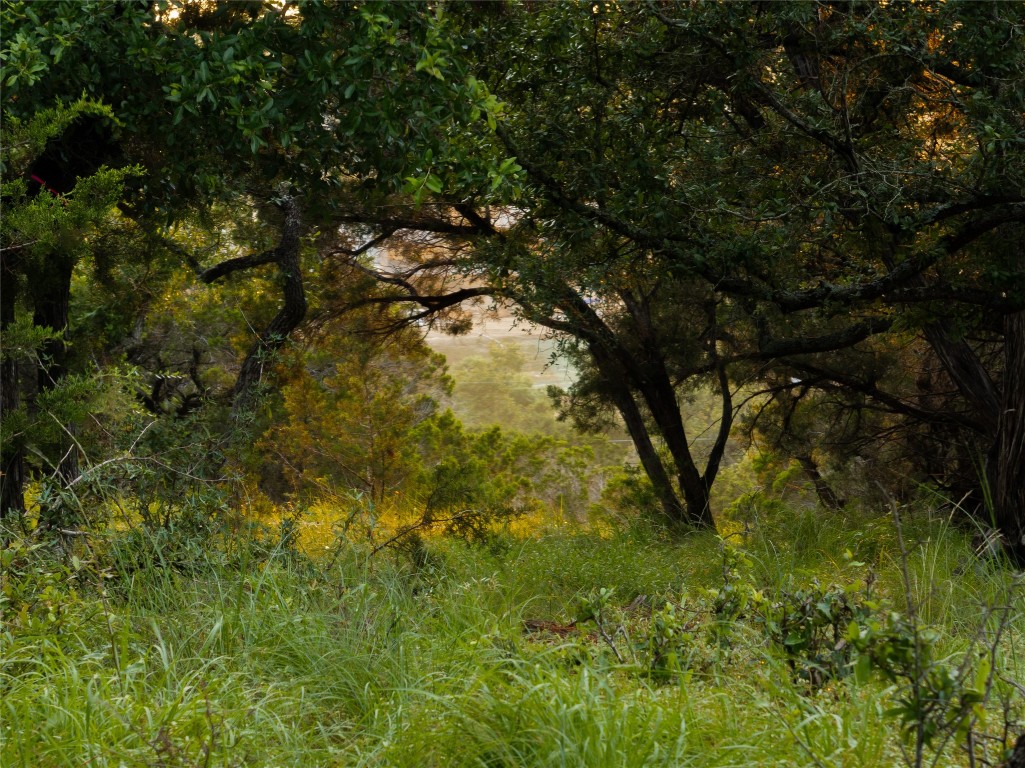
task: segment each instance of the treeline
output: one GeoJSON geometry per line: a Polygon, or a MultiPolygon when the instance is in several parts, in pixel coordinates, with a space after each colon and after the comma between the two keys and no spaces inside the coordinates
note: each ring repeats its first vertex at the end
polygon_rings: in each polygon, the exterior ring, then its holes
{"type": "Polygon", "coordinates": [[[652,496],[652,512],[673,527],[713,527],[711,495],[731,433],[754,429],[805,472],[826,507],[846,503],[845,470],[856,464],[897,499],[928,483],[1000,534],[1009,554],[1025,560],[1025,89],[1020,4],[730,3],[229,3],[167,2],[6,3],[2,63],[4,133],[2,255],[3,514],[24,515],[27,485],[38,481],[41,518],[62,527],[99,468],[136,467],[124,480],[178,504],[195,488],[215,486],[229,464],[259,476],[266,491],[288,499],[325,484],[379,496],[415,476],[424,498],[466,484],[451,510],[497,507],[523,497],[522,471],[495,472],[490,458],[476,477],[465,468],[488,450],[437,407],[445,376],[417,334],[422,323],[466,331],[469,302],[503,302],[526,321],[550,330],[581,373],[570,390],[551,392],[566,419],[593,431],[619,420],[631,437],[652,496]],[[710,389],[718,398],[712,445],[698,456],[685,418],[695,393],[710,389]]]}

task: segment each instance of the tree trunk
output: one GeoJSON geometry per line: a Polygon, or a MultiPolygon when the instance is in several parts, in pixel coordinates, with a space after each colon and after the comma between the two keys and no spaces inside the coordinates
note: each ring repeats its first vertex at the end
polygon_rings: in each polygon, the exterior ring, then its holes
{"type": "Polygon", "coordinates": [[[823,477],[816,462],[810,454],[795,456],[799,464],[812,482],[818,497],[823,506],[831,510],[838,511],[842,510],[845,503],[843,499],[839,498],[823,477]]]}
{"type": "MultiPolygon", "coordinates": [[[[988,494],[982,491],[983,484],[988,482],[992,491],[997,481],[996,453],[998,449],[1001,402],[1001,394],[983,363],[967,342],[955,337],[947,321],[937,321],[924,326],[924,334],[948,376],[969,408],[975,420],[974,431],[990,446],[985,476],[977,479],[973,484],[975,513],[983,524],[993,523],[989,510],[984,509],[988,494]]],[[[965,440],[964,447],[971,454],[971,443],[965,440]]]]}
{"type": "Polygon", "coordinates": [[[735,414],[728,376],[725,367],[719,363],[717,373],[721,404],[720,425],[713,447],[709,454],[703,479],[709,493],[716,477],[717,477],[730,435],[735,414]]]}
{"type": "Polygon", "coordinates": [[[289,198],[283,205],[286,215],[281,241],[277,249],[276,261],[281,281],[284,303],[281,309],[261,334],[244,361],[234,388],[232,413],[235,418],[251,404],[269,356],[284,345],[290,334],[304,319],[307,309],[300,260],[301,213],[298,204],[289,198]]]}
{"type": "Polygon", "coordinates": [[[672,456],[680,489],[686,502],[687,524],[697,528],[715,528],[710,506],[709,485],[698,469],[689,446],[676,392],[666,367],[664,355],[651,319],[648,298],[639,298],[625,291],[619,294],[634,322],[637,337],[641,343],[643,357],[639,359],[622,346],[618,345],[618,355],[625,372],[645,401],[656,427],[672,456]]]}
{"type": "Polygon", "coordinates": [[[642,466],[659,500],[666,523],[672,528],[684,527],[690,524],[687,508],[679,497],[653,443],[640,409],[607,352],[600,345],[592,344],[589,349],[610,390],[612,399],[627,428],[642,466]]]}
{"type": "Polygon", "coordinates": [[[992,441],[985,481],[989,483],[993,505],[992,519],[983,519],[984,523],[993,523],[1002,535],[1006,551],[1012,559],[1025,565],[1025,312],[1018,312],[1004,317],[1004,349],[1005,361],[1002,393],[998,391],[981,361],[965,341],[953,340],[946,326],[936,322],[925,328],[926,336],[949,375],[979,419],[979,432],[992,441]]]}
{"type": "Polygon", "coordinates": [[[969,344],[962,339],[955,338],[948,321],[939,321],[925,325],[924,332],[927,340],[939,358],[944,368],[979,421],[979,432],[992,437],[996,433],[1000,403],[1000,393],[983,364],[969,344]]]}
{"type": "Polygon", "coordinates": [[[709,501],[709,486],[696,467],[688,444],[677,398],[663,358],[654,340],[646,306],[624,294],[620,296],[631,310],[646,358],[641,359],[622,344],[597,313],[574,291],[564,284],[559,287],[563,310],[588,331],[577,336],[585,339],[591,354],[627,427],[646,473],[660,499],[664,515],[674,527],[715,528],[709,501]],[[663,439],[673,459],[680,491],[674,489],[668,473],[651,440],[651,432],[634,397],[635,391],[643,399],[658,435],[663,439]],[[680,501],[679,491],[683,494],[683,505],[680,501]]]}
{"type": "Polygon", "coordinates": [[[1003,536],[1007,552],[1018,564],[1025,565],[1025,311],[1005,316],[1005,366],[1001,407],[998,426],[993,477],[994,523],[1003,536]]]}
{"type": "Polygon", "coordinates": [[[200,279],[209,284],[226,274],[273,262],[277,264],[282,287],[284,305],[260,335],[244,359],[234,387],[232,405],[232,420],[236,421],[251,405],[271,354],[283,346],[291,333],[304,319],[307,308],[300,262],[301,228],[302,224],[300,207],[294,198],[284,198],[280,205],[285,214],[280,244],[270,251],[225,261],[203,272],[200,279]]]}
{"type": "Polygon", "coordinates": [[[656,426],[665,441],[674,461],[678,482],[687,506],[687,521],[689,525],[700,528],[715,528],[711,511],[709,488],[694,462],[687,439],[677,398],[668,376],[660,373],[655,382],[648,381],[642,382],[641,392],[644,397],[656,426]]]}
{"type": "MultiPolygon", "coordinates": [[[[21,516],[25,513],[24,496],[24,470],[23,449],[20,439],[9,437],[0,448],[0,520],[10,514],[21,516]]],[[[10,418],[20,405],[18,360],[0,347],[0,423],[10,418]]],[[[6,337],[9,328],[14,323],[17,295],[17,278],[12,258],[7,253],[0,255],[0,337],[6,337]]]]}
{"type": "MultiPolygon", "coordinates": [[[[33,322],[36,327],[48,328],[61,336],[47,341],[41,350],[37,373],[37,392],[43,393],[56,387],[67,375],[67,345],[63,337],[69,326],[71,280],[75,261],[60,254],[51,254],[48,260],[46,276],[33,284],[34,313],[33,322]]],[[[56,475],[65,487],[79,477],[79,459],[77,443],[74,439],[75,424],[62,425],[66,430],[56,444],[56,475]]],[[[40,520],[54,527],[68,527],[72,522],[66,518],[69,510],[55,507],[40,511],[40,520]]]]}

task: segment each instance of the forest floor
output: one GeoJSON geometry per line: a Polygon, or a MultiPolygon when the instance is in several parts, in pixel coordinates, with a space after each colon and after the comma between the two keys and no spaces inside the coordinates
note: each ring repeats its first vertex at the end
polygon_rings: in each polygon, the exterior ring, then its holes
{"type": "Polygon", "coordinates": [[[972,551],[971,536],[922,511],[875,511],[839,517],[807,510],[765,520],[726,541],[705,533],[672,540],[637,524],[622,529],[541,531],[527,538],[498,533],[481,547],[439,537],[376,554],[344,541],[313,557],[279,538],[236,529],[114,532],[70,541],[64,551],[15,537],[3,551],[3,620],[0,644],[0,766],[26,766],[800,766],[997,765],[1023,725],[1025,605],[1021,575],[972,551]]]}

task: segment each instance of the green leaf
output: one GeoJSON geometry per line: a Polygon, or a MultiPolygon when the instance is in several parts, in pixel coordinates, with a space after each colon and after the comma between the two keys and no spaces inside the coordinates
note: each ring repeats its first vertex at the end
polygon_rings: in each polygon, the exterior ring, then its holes
{"type": "Polygon", "coordinates": [[[868,655],[860,655],[857,660],[854,666],[854,677],[856,682],[863,685],[869,681],[872,669],[871,660],[868,655]]]}
{"type": "Polygon", "coordinates": [[[975,680],[974,687],[979,691],[984,691],[989,681],[991,669],[991,665],[989,656],[985,655],[980,658],[975,674],[975,680]]]}

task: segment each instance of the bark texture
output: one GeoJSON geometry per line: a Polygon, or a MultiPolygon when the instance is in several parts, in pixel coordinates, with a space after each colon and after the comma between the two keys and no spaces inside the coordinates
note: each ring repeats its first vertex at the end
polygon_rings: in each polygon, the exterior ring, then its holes
{"type": "Polygon", "coordinates": [[[1003,536],[1008,552],[1016,562],[1025,566],[1025,311],[1005,316],[1005,369],[996,445],[994,491],[994,514],[997,527],[1003,536]]]}
{"type": "Polygon", "coordinates": [[[300,259],[302,218],[300,206],[294,198],[288,197],[279,204],[285,215],[280,242],[277,247],[263,253],[225,261],[203,272],[200,277],[205,283],[211,283],[222,276],[238,271],[273,262],[277,265],[283,297],[283,306],[258,337],[244,360],[234,386],[232,402],[232,419],[237,420],[252,404],[265,367],[273,353],[284,345],[290,334],[304,319],[307,309],[300,259]]]}
{"type": "MultiPolygon", "coordinates": [[[[56,253],[50,255],[45,271],[32,286],[34,308],[33,323],[37,328],[48,328],[58,335],[45,343],[40,351],[40,357],[37,369],[37,392],[41,394],[57,387],[68,374],[68,346],[64,339],[69,327],[70,315],[71,281],[75,260],[56,253]]],[[[55,475],[65,487],[79,477],[79,449],[74,437],[76,426],[66,423],[56,444],[53,460],[56,464],[55,475]]],[[[40,510],[40,521],[52,527],[68,527],[73,524],[71,511],[58,504],[40,510]]]]}
{"type": "MultiPolygon", "coordinates": [[[[9,354],[4,344],[4,338],[15,318],[15,307],[17,296],[17,279],[12,256],[3,252],[0,256],[0,422],[8,419],[20,406],[19,367],[16,358],[9,354]]],[[[0,447],[0,520],[10,513],[19,516],[25,512],[24,497],[24,470],[23,449],[19,439],[9,436],[0,447]]]]}

